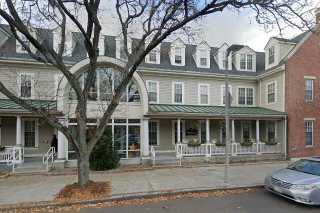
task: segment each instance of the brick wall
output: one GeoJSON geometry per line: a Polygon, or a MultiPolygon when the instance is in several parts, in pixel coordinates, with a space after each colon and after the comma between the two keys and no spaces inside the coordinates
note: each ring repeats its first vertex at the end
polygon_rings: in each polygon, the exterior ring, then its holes
{"type": "Polygon", "coordinates": [[[288,114],[288,151],[289,157],[302,157],[318,155],[320,156],[320,85],[320,39],[315,35],[311,35],[293,56],[288,60],[286,65],[285,86],[286,87],[285,92],[285,107],[288,114]],[[304,128],[304,118],[315,118],[314,124],[313,147],[305,147],[304,128]],[[304,99],[304,76],[311,76],[315,77],[313,84],[314,94],[314,101],[311,103],[306,103],[304,99]]]}

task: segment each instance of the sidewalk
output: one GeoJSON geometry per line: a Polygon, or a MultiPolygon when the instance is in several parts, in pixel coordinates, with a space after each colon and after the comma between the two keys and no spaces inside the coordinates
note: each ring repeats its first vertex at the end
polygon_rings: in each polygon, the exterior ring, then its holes
{"type": "MultiPolygon", "coordinates": [[[[239,187],[254,186],[263,184],[264,178],[266,174],[276,169],[282,168],[286,166],[287,162],[274,162],[270,163],[240,164],[230,166],[229,173],[229,185],[227,186],[223,183],[224,173],[224,165],[212,165],[205,167],[181,168],[168,168],[129,172],[101,173],[92,173],[91,179],[97,181],[111,181],[112,187],[112,197],[119,197],[132,194],[142,194],[169,191],[185,191],[192,190],[211,189],[229,187],[239,187]]],[[[15,176],[4,179],[0,179],[0,205],[21,203],[24,202],[29,202],[52,201],[54,197],[66,184],[70,184],[76,182],[76,175],[51,176],[45,175],[32,175],[30,176],[15,176]]]]}

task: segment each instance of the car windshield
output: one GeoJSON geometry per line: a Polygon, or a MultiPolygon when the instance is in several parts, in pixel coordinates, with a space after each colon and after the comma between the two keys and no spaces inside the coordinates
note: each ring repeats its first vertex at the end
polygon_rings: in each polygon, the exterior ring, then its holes
{"type": "Polygon", "coordinates": [[[301,172],[318,176],[320,176],[320,161],[318,161],[302,159],[303,160],[298,160],[298,161],[288,166],[288,169],[297,171],[301,172]]]}

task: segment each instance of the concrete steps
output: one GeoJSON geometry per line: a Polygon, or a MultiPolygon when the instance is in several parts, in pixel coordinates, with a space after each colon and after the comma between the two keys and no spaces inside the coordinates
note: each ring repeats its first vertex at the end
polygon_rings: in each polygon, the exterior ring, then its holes
{"type": "Polygon", "coordinates": [[[48,173],[48,172],[45,165],[42,162],[42,157],[25,157],[24,159],[24,163],[16,165],[15,172],[17,174],[31,174],[48,173]]]}

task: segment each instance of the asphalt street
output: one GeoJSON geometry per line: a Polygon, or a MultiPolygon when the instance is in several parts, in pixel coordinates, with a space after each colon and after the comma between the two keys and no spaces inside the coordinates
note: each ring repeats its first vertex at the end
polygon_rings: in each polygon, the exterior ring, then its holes
{"type": "Polygon", "coordinates": [[[96,208],[82,209],[80,213],[210,213],[216,212],[219,213],[299,213],[320,212],[320,207],[312,207],[304,206],[274,195],[261,189],[260,190],[238,194],[229,195],[222,197],[196,198],[189,198],[177,200],[165,201],[157,203],[150,203],[139,206],[126,206],[107,208],[96,208]]]}

